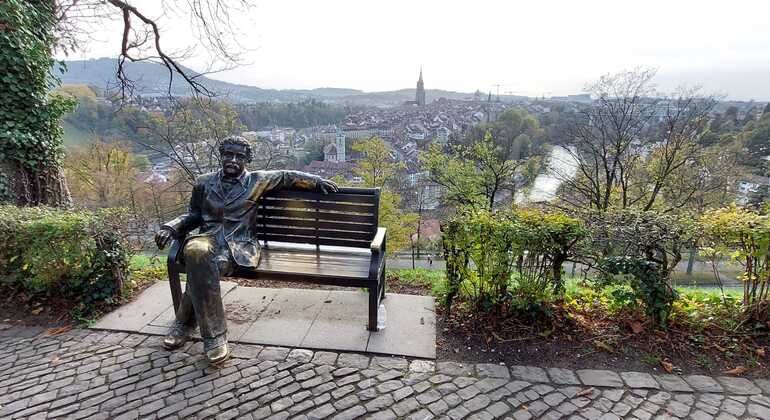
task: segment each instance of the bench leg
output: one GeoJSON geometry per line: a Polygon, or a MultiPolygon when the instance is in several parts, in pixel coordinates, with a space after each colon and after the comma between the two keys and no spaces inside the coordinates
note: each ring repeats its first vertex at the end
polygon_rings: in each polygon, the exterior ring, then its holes
{"type": "Polygon", "coordinates": [[[379,287],[369,287],[369,312],[368,331],[377,331],[377,323],[378,311],[379,301],[378,303],[379,287]]]}
{"type": "Polygon", "coordinates": [[[379,286],[381,289],[380,299],[383,300],[386,298],[385,292],[386,286],[386,277],[384,267],[382,272],[380,280],[380,284],[379,286]]]}

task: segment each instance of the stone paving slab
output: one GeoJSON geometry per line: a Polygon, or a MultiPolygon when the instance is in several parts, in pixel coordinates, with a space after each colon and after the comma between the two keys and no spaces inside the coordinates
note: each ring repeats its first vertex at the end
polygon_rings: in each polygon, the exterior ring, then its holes
{"type": "Polygon", "coordinates": [[[384,331],[371,334],[367,348],[368,352],[403,355],[420,357],[435,358],[435,341],[436,327],[434,299],[430,297],[411,295],[395,295],[391,294],[384,300],[387,316],[387,326],[384,331]]]}
{"type": "MultiPolygon", "coordinates": [[[[368,318],[368,294],[361,291],[350,291],[302,289],[278,289],[239,287],[233,282],[223,282],[223,302],[225,306],[230,341],[273,346],[299,347],[324,350],[355,351],[426,358],[435,358],[436,323],[433,297],[393,294],[388,294],[384,302],[388,319],[385,330],[371,333],[366,329],[368,318]]],[[[173,311],[168,283],[164,281],[149,287],[133,302],[120,308],[101,319],[93,328],[98,329],[165,335],[173,320],[173,311]]]]}
{"type": "Polygon", "coordinates": [[[313,323],[328,297],[331,291],[327,290],[297,289],[280,289],[258,318],[246,331],[241,339],[243,342],[285,346],[298,347],[309,331],[313,323]]]}
{"type": "Polygon", "coordinates": [[[235,341],[241,341],[244,335],[275,298],[280,289],[273,289],[242,287],[238,287],[224,297],[223,302],[228,323],[228,336],[235,341]]]}
{"type": "MultiPolygon", "coordinates": [[[[159,315],[167,312],[170,314],[174,311],[168,309],[172,307],[171,295],[168,282],[161,281],[154,284],[142,292],[138,299],[125,305],[106,315],[95,324],[93,328],[107,329],[125,331],[139,331],[157,319],[159,315]]],[[[221,289],[223,293],[227,293],[233,288],[237,286],[234,282],[222,282],[221,289]]]]}
{"type": "MultiPolygon", "coordinates": [[[[154,293],[158,293],[162,298],[165,297],[167,305],[165,309],[152,320],[149,325],[160,327],[168,327],[174,322],[174,310],[171,301],[171,296],[168,283],[164,281],[155,284],[151,286],[152,290],[162,284],[161,291],[157,291],[153,290],[154,293]]],[[[232,292],[237,288],[237,284],[233,282],[225,281],[221,283],[221,291],[223,295],[223,300],[226,300],[231,292],[232,292]]],[[[148,290],[144,292],[132,303],[136,303],[141,299],[145,299],[147,298],[143,295],[151,289],[149,287],[148,290]]],[[[182,290],[185,290],[186,282],[182,281],[181,284],[182,290]]],[[[113,328],[104,328],[108,330],[113,328]]]]}
{"type": "Polygon", "coordinates": [[[695,375],[679,376],[681,383],[669,375],[649,376],[633,372],[559,369],[425,360],[243,344],[235,344],[232,358],[220,366],[210,366],[203,357],[200,342],[192,342],[172,353],[161,348],[161,337],[144,334],[76,329],[56,336],[45,336],[41,328],[10,327],[0,324],[0,418],[142,419],[202,419],[206,418],[273,419],[465,419],[703,419],[770,419],[770,397],[764,388],[768,380],[695,375]],[[668,391],[666,383],[680,389],[683,383],[694,385],[687,392],[668,391]],[[702,392],[697,388],[716,389],[718,384],[722,391],[702,392]],[[531,376],[538,383],[520,379],[521,375],[531,376]]]}
{"type": "MultiPolygon", "coordinates": [[[[364,309],[368,307],[368,294],[357,292],[336,292],[327,296],[311,327],[301,342],[299,346],[318,349],[331,349],[349,351],[366,351],[370,340],[370,333],[367,329],[368,313],[364,309]]],[[[384,334],[384,331],[377,334],[384,334]]]]}

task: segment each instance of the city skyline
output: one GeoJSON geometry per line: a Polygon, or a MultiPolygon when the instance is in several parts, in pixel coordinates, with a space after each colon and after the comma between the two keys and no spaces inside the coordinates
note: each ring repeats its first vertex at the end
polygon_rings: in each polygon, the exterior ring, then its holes
{"type": "MultiPolygon", "coordinates": [[[[579,94],[588,83],[605,74],[642,66],[659,69],[656,82],[662,91],[670,91],[681,85],[702,85],[705,91],[736,100],[770,100],[770,84],[766,83],[770,68],[770,32],[763,29],[770,6],[760,3],[729,7],[715,1],[649,2],[630,13],[623,5],[600,1],[574,3],[555,1],[502,4],[481,1],[473,6],[453,3],[422,2],[415,4],[397,1],[385,5],[343,1],[331,3],[297,1],[259,2],[247,12],[232,17],[241,34],[238,49],[243,52],[243,65],[210,75],[214,79],[272,89],[350,88],[371,92],[412,88],[420,67],[425,68],[426,88],[470,92],[496,92],[530,96],[579,94]]],[[[116,55],[119,20],[94,29],[91,40],[70,60],[116,55]]],[[[187,22],[182,11],[161,16],[157,10],[168,48],[180,50],[190,43],[189,27],[177,22],[187,22]]],[[[200,48],[183,63],[197,70],[208,69],[212,59],[200,48]]],[[[136,1],[137,6],[152,11],[155,6],[150,1],[136,1]]]]}

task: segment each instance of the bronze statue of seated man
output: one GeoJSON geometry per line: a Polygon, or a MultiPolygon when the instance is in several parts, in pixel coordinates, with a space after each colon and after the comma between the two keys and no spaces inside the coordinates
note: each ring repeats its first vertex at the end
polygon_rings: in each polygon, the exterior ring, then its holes
{"type": "Polygon", "coordinates": [[[164,346],[169,349],[178,348],[184,344],[196,322],[200,330],[206,356],[211,363],[220,363],[228,358],[227,326],[220,290],[221,278],[232,274],[237,266],[254,268],[259,264],[260,248],[252,226],[257,217],[259,198],[269,191],[281,188],[290,188],[321,191],[325,193],[337,191],[337,186],[332,182],[313,175],[297,171],[246,171],[246,164],[252,160],[251,145],[243,137],[233,136],[222,140],[219,149],[222,167],[220,171],[206,174],[198,177],[193,188],[188,212],[163,225],[155,237],[156,244],[162,250],[172,238],[184,241],[177,258],[187,267],[187,286],[176,314],[176,319],[164,341],[164,346]],[[198,234],[187,235],[198,227],[198,234]]]}

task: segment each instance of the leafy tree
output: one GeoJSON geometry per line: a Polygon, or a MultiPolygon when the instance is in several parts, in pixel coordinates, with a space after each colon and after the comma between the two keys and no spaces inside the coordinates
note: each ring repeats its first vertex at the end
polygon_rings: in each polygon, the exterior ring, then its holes
{"type": "Polygon", "coordinates": [[[72,123],[77,127],[87,131],[92,131],[99,126],[100,115],[99,108],[105,106],[99,103],[96,93],[90,88],[84,85],[62,85],[53,92],[74,99],[77,104],[73,111],[65,115],[64,120],[72,123]]]}
{"type": "MultiPolygon", "coordinates": [[[[220,166],[218,148],[220,140],[230,135],[242,133],[243,128],[233,107],[225,102],[212,100],[205,98],[196,98],[180,101],[166,114],[154,114],[146,127],[137,127],[146,131],[147,135],[144,140],[137,140],[138,144],[171,160],[184,176],[191,186],[198,175],[215,170],[220,166]]],[[[271,168],[277,163],[274,151],[267,145],[260,143],[254,152],[255,160],[251,165],[261,168],[271,168]]]]}
{"type": "MultiPolygon", "coordinates": [[[[709,129],[710,114],[716,104],[715,97],[701,95],[697,89],[681,89],[672,96],[660,96],[652,87],[651,82],[655,72],[651,70],[636,70],[603,77],[589,88],[596,101],[582,111],[581,118],[572,125],[571,131],[576,147],[568,149],[577,163],[577,176],[564,176],[563,200],[571,207],[604,211],[634,207],[649,210],[656,206],[681,170],[699,160],[703,149],[699,143],[701,138],[709,129]]],[[[696,191],[682,191],[684,198],[694,195],[696,191]]],[[[685,204],[678,202],[674,207],[680,207],[685,204]]]]}
{"type": "Polygon", "coordinates": [[[76,206],[93,209],[118,207],[127,210],[131,220],[131,229],[126,230],[127,234],[135,235],[135,240],[142,244],[145,240],[145,228],[152,228],[157,223],[163,223],[170,215],[178,213],[180,205],[184,204],[183,198],[173,192],[173,183],[155,182],[145,182],[141,172],[149,168],[149,162],[145,156],[133,154],[131,147],[126,143],[116,142],[106,142],[98,138],[92,144],[70,147],[64,162],[64,168],[72,194],[73,202],[76,206]]]}
{"type": "Polygon", "coordinates": [[[745,144],[749,153],[754,159],[758,160],[770,154],[770,118],[768,115],[764,115],[757,125],[750,130],[744,131],[744,136],[746,137],[745,144]]]}
{"type": "Polygon", "coordinates": [[[401,162],[396,162],[391,155],[390,151],[384,142],[380,138],[373,137],[373,138],[360,142],[355,143],[352,147],[353,151],[361,153],[364,157],[357,162],[357,166],[354,169],[354,173],[362,178],[364,184],[371,187],[385,188],[386,184],[394,180],[395,175],[406,166],[401,162]]]}
{"type": "Polygon", "coordinates": [[[470,145],[457,145],[452,147],[451,154],[445,153],[437,144],[433,144],[428,151],[421,156],[421,161],[430,174],[431,180],[445,189],[444,200],[457,205],[468,205],[481,208],[492,209],[499,194],[506,190],[514,197],[516,189],[515,177],[519,169],[525,161],[507,159],[496,145],[490,132],[487,132],[482,140],[474,142],[470,145]]]}
{"type": "Polygon", "coordinates": [[[466,144],[471,144],[483,140],[486,135],[491,134],[497,152],[502,160],[520,160],[539,152],[539,141],[544,137],[545,131],[541,128],[538,120],[522,108],[516,107],[505,110],[494,122],[472,127],[466,137],[466,144]]]}
{"type": "Polygon", "coordinates": [[[533,141],[533,137],[540,137],[543,132],[539,125],[539,121],[522,108],[510,108],[501,114],[491,127],[492,136],[500,151],[501,157],[513,160],[518,160],[529,156],[533,141]]]}
{"type": "Polygon", "coordinates": [[[379,224],[388,229],[388,247],[393,250],[401,250],[410,244],[410,236],[414,229],[417,222],[417,216],[411,213],[404,213],[400,207],[402,198],[391,187],[394,178],[403,164],[393,160],[384,142],[378,138],[373,138],[356,144],[353,149],[363,155],[357,164],[353,172],[362,178],[364,187],[375,187],[381,189],[379,213],[379,224]]]}
{"type": "Polygon", "coordinates": [[[743,283],[743,302],[748,319],[766,323],[769,317],[770,301],[770,219],[765,215],[761,215],[751,210],[731,206],[708,211],[700,218],[700,226],[705,234],[704,240],[707,245],[704,249],[704,253],[710,258],[720,259],[727,256],[734,263],[743,267],[745,271],[740,278],[743,283]]]}
{"type": "Polygon", "coordinates": [[[135,157],[128,146],[118,143],[106,143],[98,138],[94,143],[84,146],[76,146],[70,150],[65,161],[65,172],[69,181],[75,202],[92,208],[129,207],[134,200],[138,182],[136,178],[138,172],[135,157]]]}

